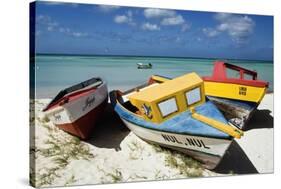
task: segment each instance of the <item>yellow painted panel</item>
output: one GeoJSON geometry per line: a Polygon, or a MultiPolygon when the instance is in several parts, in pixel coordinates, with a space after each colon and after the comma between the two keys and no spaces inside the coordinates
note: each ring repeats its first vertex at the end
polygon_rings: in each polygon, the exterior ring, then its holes
{"type": "Polygon", "coordinates": [[[155,123],[159,123],[171,118],[172,117],[191,108],[199,105],[205,102],[205,96],[204,91],[203,80],[195,73],[190,73],[192,74],[187,74],[171,80],[167,80],[164,82],[157,85],[148,87],[143,89],[128,96],[128,98],[132,104],[140,110],[144,119],[155,123]],[[177,107],[177,111],[171,113],[166,115],[162,115],[159,107],[159,103],[169,100],[171,97],[175,99],[177,107]],[[195,104],[187,105],[187,98],[185,93],[195,88],[200,88],[200,101],[193,103],[195,104]]]}
{"type": "MultiPolygon", "coordinates": [[[[191,73],[176,78],[171,80],[168,79],[166,80],[161,77],[157,78],[153,78],[164,82],[157,85],[149,86],[139,91],[133,93],[127,97],[133,105],[139,109],[144,119],[156,123],[160,123],[167,120],[174,116],[191,108],[199,105],[205,103],[205,96],[204,91],[203,80],[195,73],[191,73]],[[166,115],[162,115],[163,111],[162,113],[160,110],[159,104],[163,102],[171,99],[172,97],[176,100],[177,111],[171,113],[166,115]],[[200,100],[190,105],[187,104],[187,98],[185,93],[196,88],[200,88],[200,100]]],[[[171,111],[173,107],[173,100],[170,104],[162,107],[169,107],[171,111]]],[[[195,97],[195,95],[192,96],[195,97]]],[[[166,112],[169,113],[169,111],[166,112]]]]}
{"type": "Polygon", "coordinates": [[[244,85],[225,83],[213,82],[205,81],[204,84],[205,90],[205,94],[208,96],[220,97],[224,98],[241,100],[259,103],[263,98],[266,92],[266,88],[264,87],[255,87],[244,85]]]}
{"type": "Polygon", "coordinates": [[[228,125],[216,120],[205,116],[200,114],[196,113],[194,109],[192,109],[192,116],[193,118],[198,120],[215,128],[223,132],[228,134],[233,137],[238,138],[242,138],[240,137],[244,135],[243,131],[237,128],[231,127],[233,126],[228,125]]]}
{"type": "Polygon", "coordinates": [[[204,89],[203,85],[199,85],[194,88],[199,87],[201,92],[200,94],[201,100],[198,102],[191,105],[187,105],[187,100],[185,94],[188,90],[180,91],[175,92],[169,95],[152,102],[138,101],[140,100],[133,100],[133,105],[137,107],[142,113],[144,119],[148,121],[151,121],[156,123],[160,123],[167,120],[176,115],[189,109],[205,103],[205,100],[204,89]],[[178,111],[164,117],[163,117],[159,108],[158,105],[160,103],[171,98],[175,98],[178,110],[178,111]],[[150,110],[149,116],[145,114],[144,105],[147,109],[151,109],[150,110]]]}
{"type": "Polygon", "coordinates": [[[156,81],[163,82],[171,80],[170,79],[156,75],[151,76],[152,79],[156,81]]]}
{"type": "Polygon", "coordinates": [[[148,88],[133,94],[127,97],[130,99],[131,103],[132,102],[136,100],[150,102],[154,102],[152,101],[158,100],[164,97],[164,98],[178,91],[186,90],[190,88],[192,88],[203,83],[203,80],[195,73],[191,73],[176,78],[171,80],[165,81],[165,82],[155,86],[151,87],[148,88]]]}

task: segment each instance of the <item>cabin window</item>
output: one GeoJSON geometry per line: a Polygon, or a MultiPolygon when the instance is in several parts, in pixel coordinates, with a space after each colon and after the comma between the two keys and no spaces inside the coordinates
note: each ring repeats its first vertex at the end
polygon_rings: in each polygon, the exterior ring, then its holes
{"type": "Polygon", "coordinates": [[[187,105],[191,105],[196,103],[200,101],[201,101],[201,94],[200,87],[193,89],[189,91],[188,91],[185,93],[187,101],[187,105]]]}
{"type": "Polygon", "coordinates": [[[162,117],[165,117],[173,113],[178,111],[178,109],[177,105],[176,100],[175,98],[171,98],[171,99],[166,100],[159,103],[158,102],[158,106],[162,115],[162,117]]]}

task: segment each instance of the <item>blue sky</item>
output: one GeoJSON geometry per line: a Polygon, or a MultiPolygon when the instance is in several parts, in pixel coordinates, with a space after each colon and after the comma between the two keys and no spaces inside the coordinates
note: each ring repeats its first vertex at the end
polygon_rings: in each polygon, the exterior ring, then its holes
{"type": "Polygon", "coordinates": [[[37,2],[36,7],[36,53],[91,54],[110,55],[129,55],[152,56],[162,56],[216,58],[252,59],[257,60],[273,60],[273,16],[267,16],[236,14],[207,12],[189,11],[148,8],[122,7],[118,6],[92,5],[86,4],[37,2]]]}

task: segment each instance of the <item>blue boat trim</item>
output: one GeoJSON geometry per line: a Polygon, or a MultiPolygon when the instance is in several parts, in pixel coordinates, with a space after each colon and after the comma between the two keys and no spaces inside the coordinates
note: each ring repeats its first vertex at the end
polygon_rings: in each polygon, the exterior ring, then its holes
{"type": "MultiPolygon", "coordinates": [[[[174,117],[162,123],[157,124],[150,122],[144,120],[140,117],[127,110],[118,103],[116,103],[114,109],[118,113],[120,117],[131,123],[147,129],[177,134],[185,134],[197,136],[217,138],[224,139],[232,139],[231,136],[219,130],[197,120],[191,117],[191,112],[187,111],[177,115],[174,117]]],[[[208,101],[202,105],[195,107],[196,112],[203,115],[217,120],[223,123],[227,124],[227,122],[223,115],[211,101],[208,101]]]]}

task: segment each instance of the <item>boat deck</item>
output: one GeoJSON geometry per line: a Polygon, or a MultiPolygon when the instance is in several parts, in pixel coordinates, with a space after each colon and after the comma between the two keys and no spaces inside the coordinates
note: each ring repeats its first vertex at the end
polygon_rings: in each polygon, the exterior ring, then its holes
{"type": "MultiPolygon", "coordinates": [[[[231,136],[221,131],[203,123],[191,117],[191,112],[189,111],[184,112],[162,123],[158,124],[146,121],[137,115],[127,110],[121,105],[117,103],[115,109],[122,118],[132,123],[145,128],[150,129],[173,133],[182,134],[186,134],[199,136],[219,138],[227,138],[225,139],[231,138],[231,136]]],[[[203,115],[217,120],[223,123],[227,124],[226,120],[221,113],[211,101],[207,101],[206,103],[195,108],[196,112],[203,115]]]]}

